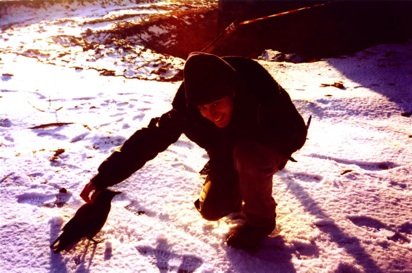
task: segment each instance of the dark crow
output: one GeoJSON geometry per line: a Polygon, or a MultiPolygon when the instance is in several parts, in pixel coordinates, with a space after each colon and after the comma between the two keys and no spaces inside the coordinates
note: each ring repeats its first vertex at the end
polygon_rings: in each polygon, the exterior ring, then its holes
{"type": "Polygon", "coordinates": [[[102,228],[106,221],[111,208],[111,201],[114,196],[121,193],[105,189],[98,193],[92,202],[85,204],[79,208],[72,219],[62,228],[63,232],[50,246],[53,251],[57,253],[68,248],[79,241],[80,241],[84,236],[95,243],[98,243],[92,239],[102,228]]]}

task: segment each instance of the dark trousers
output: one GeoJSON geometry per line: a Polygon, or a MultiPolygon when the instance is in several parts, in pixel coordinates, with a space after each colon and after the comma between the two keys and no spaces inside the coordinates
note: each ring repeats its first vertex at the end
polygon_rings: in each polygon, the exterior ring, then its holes
{"type": "MultiPolygon", "coordinates": [[[[195,203],[196,207],[204,218],[208,220],[217,220],[234,211],[238,211],[242,208],[248,224],[255,226],[263,226],[274,225],[276,214],[276,203],[272,196],[273,176],[278,170],[284,167],[288,159],[283,155],[261,144],[250,141],[244,141],[237,144],[229,155],[223,156],[218,161],[211,165],[199,198],[195,203]]],[[[213,157],[210,161],[213,163],[213,157]]]]}

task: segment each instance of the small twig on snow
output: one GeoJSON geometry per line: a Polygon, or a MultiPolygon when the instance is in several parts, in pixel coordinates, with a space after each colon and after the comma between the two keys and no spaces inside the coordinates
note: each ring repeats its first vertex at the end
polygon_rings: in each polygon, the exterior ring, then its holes
{"type": "Polygon", "coordinates": [[[43,129],[49,127],[60,127],[66,125],[74,124],[74,122],[56,122],[54,123],[50,123],[38,125],[27,128],[30,129],[43,129]]]}

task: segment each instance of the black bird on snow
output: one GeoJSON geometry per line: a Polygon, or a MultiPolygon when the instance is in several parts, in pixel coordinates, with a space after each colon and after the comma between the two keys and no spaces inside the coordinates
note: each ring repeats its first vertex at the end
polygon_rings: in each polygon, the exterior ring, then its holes
{"type": "Polygon", "coordinates": [[[72,219],[62,228],[63,232],[50,246],[55,253],[59,253],[61,250],[65,250],[76,243],[80,241],[84,236],[95,243],[98,243],[92,239],[102,228],[106,221],[111,208],[111,201],[115,195],[119,194],[122,192],[117,192],[106,189],[98,193],[95,199],[90,203],[85,204],[79,208],[72,219]]]}

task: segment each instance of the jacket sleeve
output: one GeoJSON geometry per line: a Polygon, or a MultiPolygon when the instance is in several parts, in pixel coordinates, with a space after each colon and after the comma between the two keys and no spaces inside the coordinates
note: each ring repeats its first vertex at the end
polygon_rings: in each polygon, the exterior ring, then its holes
{"type": "Polygon", "coordinates": [[[123,144],[120,150],[113,153],[98,167],[98,174],[91,179],[92,184],[98,189],[103,189],[118,183],[126,179],[142,167],[148,161],[156,157],[157,154],[167,149],[172,143],[176,142],[181,135],[184,121],[184,117],[177,111],[173,109],[160,117],[152,119],[148,126],[137,131],[123,144]]]}

